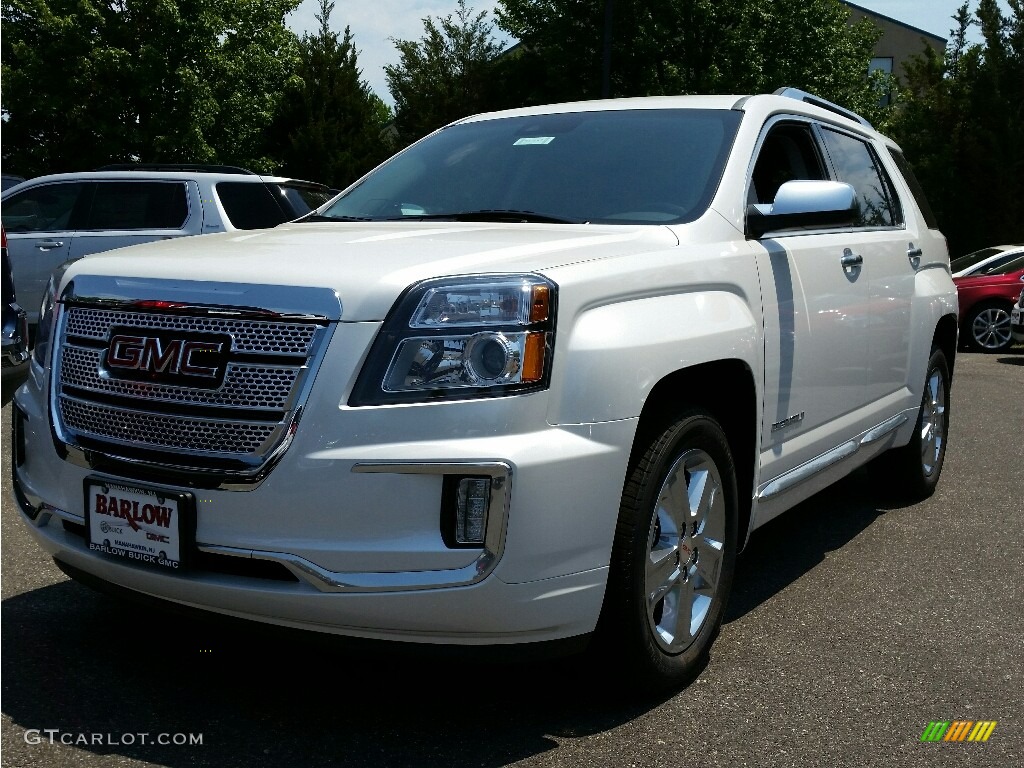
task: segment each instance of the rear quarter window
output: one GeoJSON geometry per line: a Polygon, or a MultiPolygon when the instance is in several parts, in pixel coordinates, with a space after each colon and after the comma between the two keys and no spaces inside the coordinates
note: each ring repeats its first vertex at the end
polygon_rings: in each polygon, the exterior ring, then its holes
{"type": "Polygon", "coordinates": [[[216,191],[229,221],[234,228],[243,230],[275,227],[290,218],[275,199],[270,189],[264,183],[220,182],[216,185],[216,191]]]}
{"type": "Polygon", "coordinates": [[[938,229],[938,223],[921,185],[913,171],[912,167],[901,152],[891,147],[887,147],[889,153],[903,177],[915,200],[922,214],[929,229],[938,229]]]}

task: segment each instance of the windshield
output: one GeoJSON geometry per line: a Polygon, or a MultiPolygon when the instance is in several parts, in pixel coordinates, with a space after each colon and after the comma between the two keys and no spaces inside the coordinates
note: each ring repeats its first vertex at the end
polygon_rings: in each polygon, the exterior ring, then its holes
{"type": "Polygon", "coordinates": [[[451,126],[401,152],[346,193],[316,218],[375,220],[441,218],[482,220],[617,223],[681,223],[695,220],[707,209],[717,186],[742,113],[725,110],[664,109],[591,112],[500,118],[451,126]]]}

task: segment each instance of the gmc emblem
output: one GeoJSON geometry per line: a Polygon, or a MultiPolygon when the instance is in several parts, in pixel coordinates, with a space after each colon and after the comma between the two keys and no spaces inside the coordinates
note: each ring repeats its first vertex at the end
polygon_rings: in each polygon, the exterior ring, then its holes
{"type": "Polygon", "coordinates": [[[109,375],[120,378],[196,387],[217,387],[224,377],[227,352],[230,347],[230,337],[221,334],[180,338],[167,334],[141,335],[114,331],[106,354],[106,368],[109,375]]]}

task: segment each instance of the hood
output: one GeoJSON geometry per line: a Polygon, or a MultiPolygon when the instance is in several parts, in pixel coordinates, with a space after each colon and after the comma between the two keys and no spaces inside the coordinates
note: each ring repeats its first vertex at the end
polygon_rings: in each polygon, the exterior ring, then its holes
{"type": "Polygon", "coordinates": [[[273,285],[324,287],[335,290],[341,301],[344,321],[381,321],[402,291],[419,280],[450,275],[509,272],[538,272],[571,263],[642,253],[678,246],[679,240],[671,229],[660,225],[622,226],[429,222],[376,222],[368,223],[294,223],[267,230],[195,236],[168,240],[92,255],[70,266],[66,280],[79,274],[273,285]]]}

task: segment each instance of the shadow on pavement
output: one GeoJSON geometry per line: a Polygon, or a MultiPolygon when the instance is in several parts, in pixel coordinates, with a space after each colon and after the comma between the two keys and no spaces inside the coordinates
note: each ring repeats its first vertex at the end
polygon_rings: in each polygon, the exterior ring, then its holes
{"type": "Polygon", "coordinates": [[[879,494],[872,489],[877,485],[868,469],[862,468],[755,531],[743,553],[739,557],[733,589],[725,619],[726,623],[737,620],[784,589],[820,563],[828,552],[842,548],[870,526],[888,508],[880,505],[879,494]]]}
{"type": "MultiPolygon", "coordinates": [[[[228,620],[202,620],[111,599],[70,581],[9,598],[2,605],[3,712],[21,729],[57,729],[67,734],[203,733],[203,746],[142,745],[78,746],[81,750],[171,766],[416,766],[500,766],[557,748],[555,737],[578,737],[612,729],[662,704],[667,698],[643,700],[608,688],[603,674],[588,667],[585,656],[533,663],[481,663],[352,649],[346,641],[228,620]]],[[[31,750],[59,750],[43,743],[31,750]]]]}

